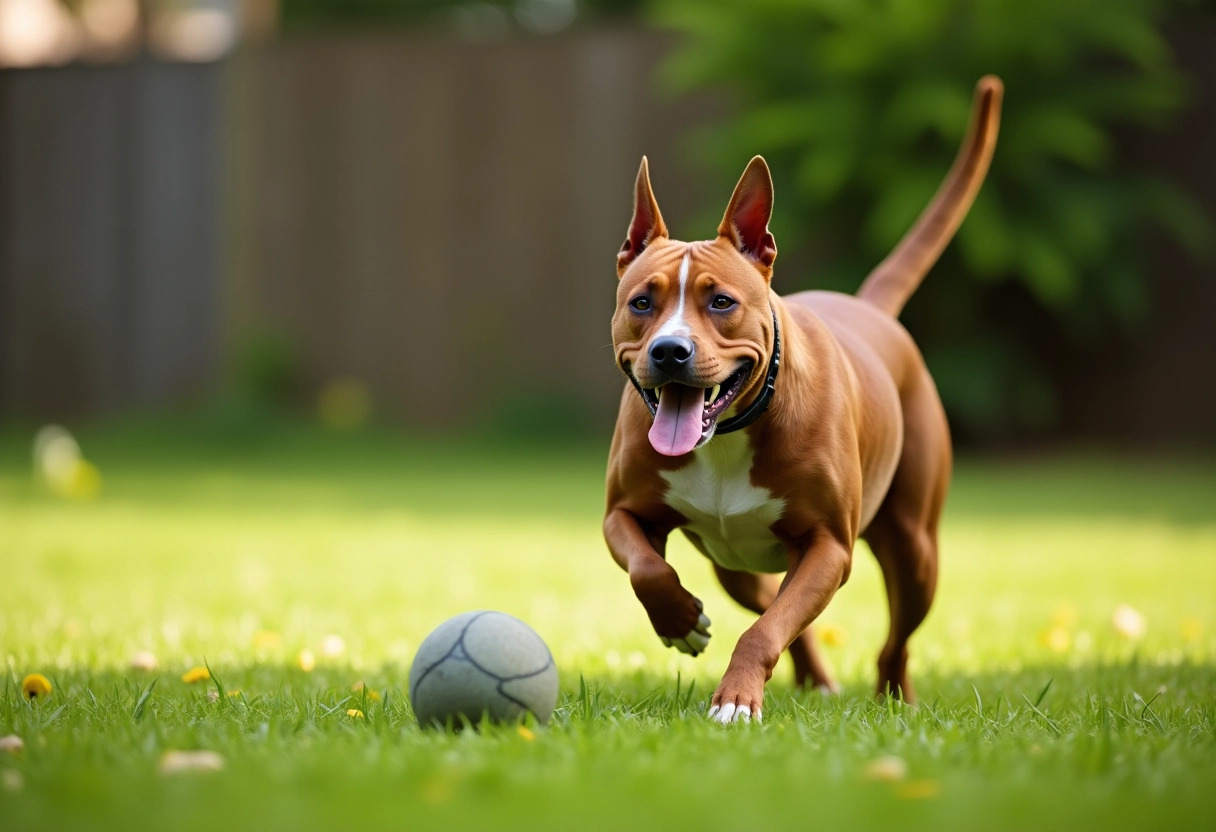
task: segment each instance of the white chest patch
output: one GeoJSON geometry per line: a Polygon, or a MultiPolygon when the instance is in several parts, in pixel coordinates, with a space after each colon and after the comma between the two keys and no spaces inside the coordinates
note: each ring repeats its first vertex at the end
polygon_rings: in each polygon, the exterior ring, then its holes
{"type": "Polygon", "coordinates": [[[752,454],[745,434],[740,432],[717,437],[694,453],[694,462],[680,469],[661,474],[669,486],[664,498],[665,503],[689,519],[685,529],[698,537],[704,554],[726,569],[756,572],[783,572],[789,567],[785,546],[771,532],[771,527],[783,514],[784,501],[773,497],[770,492],[751,483],[752,454]]]}

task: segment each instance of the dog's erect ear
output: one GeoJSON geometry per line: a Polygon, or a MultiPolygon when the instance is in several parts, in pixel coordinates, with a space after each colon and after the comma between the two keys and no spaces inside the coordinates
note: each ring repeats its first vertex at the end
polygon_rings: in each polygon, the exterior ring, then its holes
{"type": "Polygon", "coordinates": [[[757,155],[749,163],[737,185],[718,230],[719,235],[728,239],[744,255],[754,260],[765,274],[769,274],[777,254],[774,238],[768,230],[773,204],[773,187],[769,169],[764,159],[757,155]]]}
{"type": "Polygon", "coordinates": [[[667,237],[668,233],[653,193],[648,173],[648,160],[643,156],[635,184],[634,209],[633,216],[624,242],[617,256],[617,264],[618,278],[628,266],[654,239],[667,237]]]}

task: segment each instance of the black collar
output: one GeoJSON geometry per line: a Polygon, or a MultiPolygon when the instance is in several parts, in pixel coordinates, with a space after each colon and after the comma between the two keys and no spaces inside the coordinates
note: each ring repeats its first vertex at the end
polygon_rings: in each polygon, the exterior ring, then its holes
{"type": "Polygon", "coordinates": [[[773,349],[762,391],[747,409],[722,423],[717,426],[714,435],[718,435],[733,432],[744,428],[755,422],[767,409],[770,404],[775,392],[775,381],[778,373],[780,360],[780,338],[777,317],[774,309],[773,313],[774,331],[774,340],[773,349]]]}
{"type": "MultiPolygon", "coordinates": [[[[780,340],[778,323],[776,313],[773,309],[774,337],[774,345],[762,391],[746,410],[719,424],[716,429],[714,435],[718,435],[737,431],[749,426],[762,416],[770,404],[775,392],[775,381],[778,373],[780,360],[780,340]]],[[[652,404],[632,372],[626,374],[653,415],[657,412],[657,408],[652,404]]]]}

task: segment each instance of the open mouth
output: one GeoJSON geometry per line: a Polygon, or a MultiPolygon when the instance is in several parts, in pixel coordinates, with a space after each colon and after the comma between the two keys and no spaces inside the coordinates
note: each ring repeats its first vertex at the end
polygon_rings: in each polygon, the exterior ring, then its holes
{"type": "Polygon", "coordinates": [[[670,456],[682,455],[704,444],[712,438],[718,417],[730,407],[740,394],[751,369],[751,362],[745,362],[742,366],[722,382],[709,388],[702,388],[670,383],[654,389],[642,388],[642,394],[655,416],[649,435],[652,446],[661,453],[670,456]]]}

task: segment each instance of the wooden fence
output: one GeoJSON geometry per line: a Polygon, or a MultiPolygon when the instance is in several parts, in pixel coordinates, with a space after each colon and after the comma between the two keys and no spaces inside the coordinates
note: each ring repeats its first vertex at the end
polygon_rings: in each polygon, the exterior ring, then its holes
{"type": "Polygon", "coordinates": [[[207,385],[215,378],[223,300],[218,275],[222,260],[220,230],[223,130],[223,68],[140,63],[107,67],[76,67],[0,72],[0,405],[6,412],[54,417],[158,405],[207,385]]]}
{"type": "Polygon", "coordinates": [[[331,37],[290,40],[237,55],[222,66],[172,66],[155,63],[1,73],[0,86],[0,405],[10,412],[60,416],[161,405],[211,387],[247,333],[283,335],[297,352],[305,395],[332,377],[355,376],[368,384],[380,409],[409,423],[458,426],[493,421],[501,410],[559,413],[574,421],[610,422],[619,386],[607,347],[615,284],[614,257],[628,221],[633,177],[643,151],[649,153],[665,211],[677,221],[696,200],[678,138],[713,109],[710,102],[657,95],[651,77],[668,39],[631,30],[608,30],[486,44],[402,37],[331,37]]]}
{"type": "MultiPolygon", "coordinates": [[[[368,384],[380,413],[406,424],[458,428],[513,419],[544,429],[609,425],[621,387],[609,350],[615,255],[628,220],[633,179],[641,154],[648,153],[657,193],[672,232],[687,239],[713,233],[692,223],[724,201],[734,181],[706,181],[689,163],[691,129],[723,113],[716,99],[666,96],[654,88],[654,69],[671,45],[668,37],[623,27],[478,43],[397,35],[302,36],[242,52],[218,65],[130,64],[0,72],[0,414],[56,419],[168,405],[213,393],[225,369],[240,365],[244,336],[270,333],[284,337],[298,355],[300,395],[309,397],[330,378],[353,376],[368,384]]],[[[1208,334],[1216,303],[1214,285],[1164,246],[1157,260],[1162,321],[1111,362],[1080,361],[1061,388],[1064,432],[1138,438],[1216,438],[1216,387],[1187,381],[1210,377],[1216,344],[1208,334]]],[[[1135,158],[1191,183],[1210,207],[1216,207],[1216,179],[1204,142],[1216,120],[1210,32],[1177,37],[1184,64],[1203,82],[1184,124],[1173,136],[1123,143],[1135,158]]]]}

